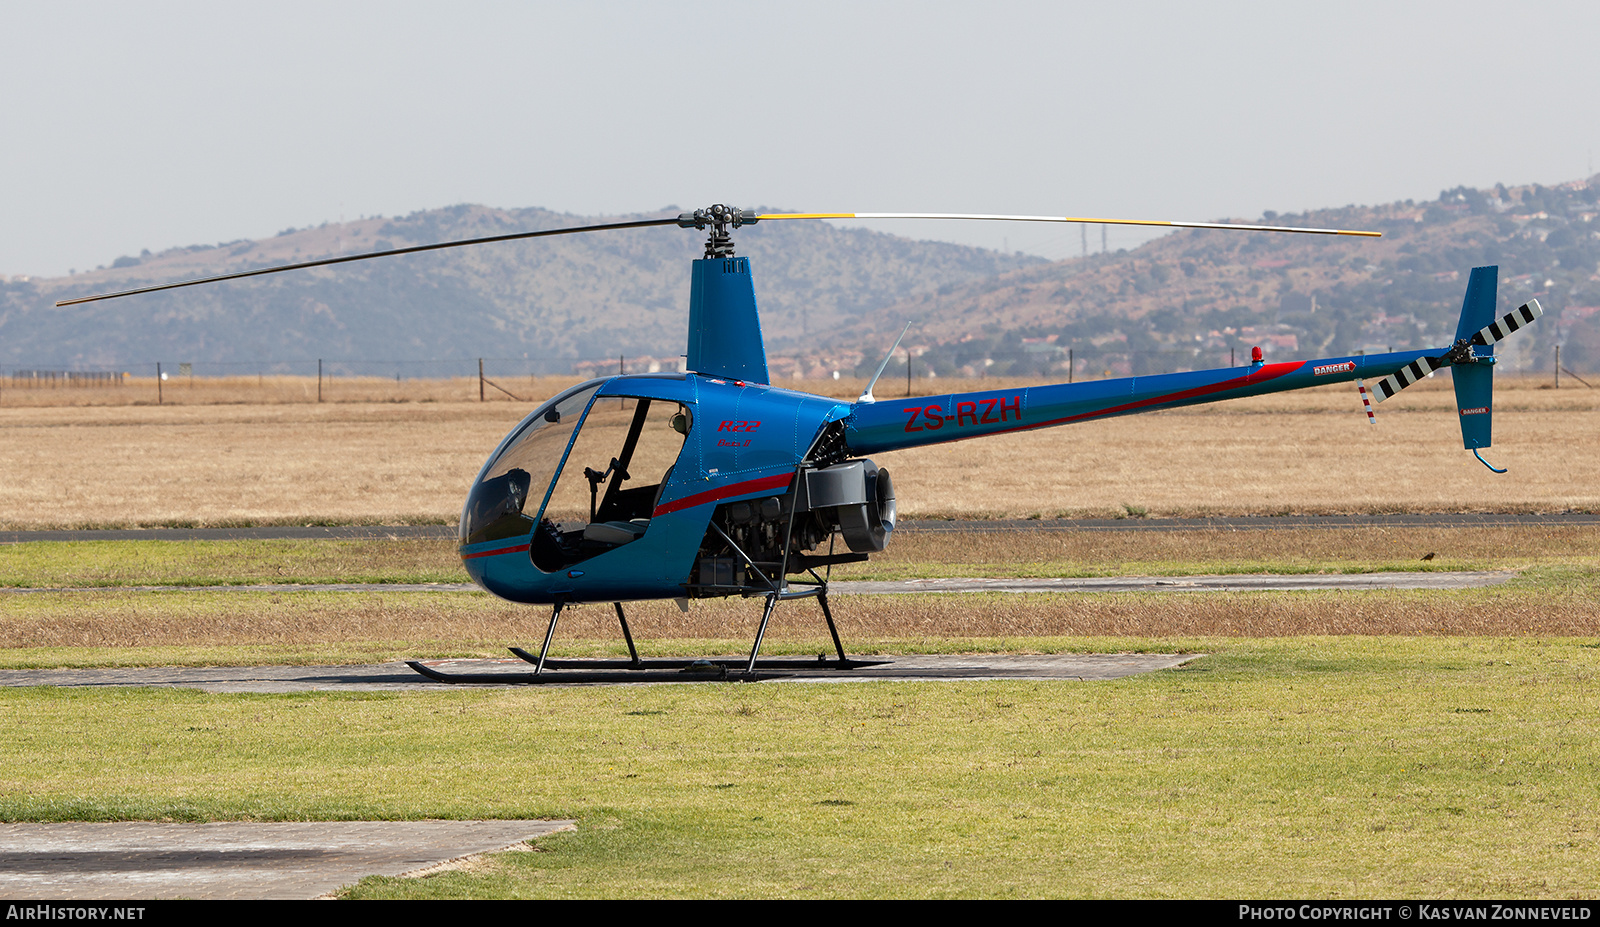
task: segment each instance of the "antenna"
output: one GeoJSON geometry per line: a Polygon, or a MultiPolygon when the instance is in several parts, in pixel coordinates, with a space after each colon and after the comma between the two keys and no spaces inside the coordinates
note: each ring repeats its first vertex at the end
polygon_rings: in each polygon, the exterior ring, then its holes
{"type": "Polygon", "coordinates": [[[873,388],[885,369],[894,352],[912,324],[909,320],[905,327],[897,338],[880,364],[866,388],[858,399],[858,403],[872,403],[876,401],[872,393],[873,388]]]}

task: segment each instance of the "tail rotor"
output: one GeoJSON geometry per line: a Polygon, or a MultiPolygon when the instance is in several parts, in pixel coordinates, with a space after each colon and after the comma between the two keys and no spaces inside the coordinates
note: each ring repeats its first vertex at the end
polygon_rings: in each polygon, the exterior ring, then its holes
{"type": "Polygon", "coordinates": [[[1480,450],[1491,446],[1494,345],[1542,316],[1543,310],[1536,298],[1498,319],[1494,319],[1498,267],[1473,268],[1454,344],[1439,355],[1420,357],[1377,382],[1372,391],[1377,402],[1387,400],[1405,388],[1447,366],[1452,368],[1457,409],[1462,431],[1463,445],[1491,470],[1503,473],[1482,458],[1480,450]]]}

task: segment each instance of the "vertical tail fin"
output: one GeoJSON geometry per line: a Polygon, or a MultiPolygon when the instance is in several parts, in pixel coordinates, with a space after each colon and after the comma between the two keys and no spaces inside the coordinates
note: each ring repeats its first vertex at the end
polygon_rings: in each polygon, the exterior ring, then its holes
{"type": "Polygon", "coordinates": [[[1464,448],[1474,450],[1491,447],[1494,349],[1492,342],[1471,344],[1476,334],[1495,321],[1498,267],[1490,266],[1472,269],[1455,338],[1456,345],[1472,344],[1453,365],[1452,374],[1464,448]]]}
{"type": "Polygon", "coordinates": [[[1487,266],[1472,269],[1453,345],[1434,356],[1425,355],[1379,381],[1373,389],[1374,399],[1381,402],[1433,372],[1448,366],[1452,369],[1454,389],[1464,448],[1477,452],[1492,445],[1492,426],[1494,344],[1540,317],[1543,311],[1535,299],[1504,316],[1496,319],[1498,267],[1487,266]]]}
{"type": "Polygon", "coordinates": [[[1461,418],[1464,447],[1474,450],[1490,446],[1491,439],[1493,347],[1495,343],[1542,316],[1542,308],[1535,298],[1503,317],[1492,321],[1465,339],[1471,350],[1470,360],[1455,363],[1454,376],[1458,413],[1461,418]]]}

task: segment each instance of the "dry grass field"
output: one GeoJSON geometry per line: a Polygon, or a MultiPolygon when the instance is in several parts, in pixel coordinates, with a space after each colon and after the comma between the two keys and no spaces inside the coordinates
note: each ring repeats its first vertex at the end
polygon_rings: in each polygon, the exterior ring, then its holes
{"type": "MultiPolygon", "coordinates": [[[[1377,427],[1367,425],[1352,387],[1329,387],[880,455],[878,462],[893,472],[902,514],[923,517],[992,517],[1592,510],[1600,505],[1600,391],[1509,380],[1497,391],[1496,446],[1485,456],[1511,473],[1496,477],[1462,451],[1448,382],[1425,381],[1379,407],[1377,427]]],[[[331,401],[315,403],[315,381],[279,377],[250,394],[248,381],[168,385],[166,404],[110,404],[146,391],[142,384],[96,389],[3,390],[0,405],[0,528],[271,523],[452,523],[477,469],[499,440],[533,406],[509,400],[478,402],[476,381],[343,381],[324,388],[331,401]]],[[[852,398],[862,384],[843,380],[795,385],[852,398]]],[[[542,398],[572,381],[506,383],[542,398]]],[[[932,385],[966,388],[975,381],[950,382],[932,385]]]]}
{"type": "MultiPolygon", "coordinates": [[[[1570,593],[1530,595],[1528,589],[1484,590],[1454,595],[1406,593],[1207,593],[1094,595],[998,594],[838,597],[833,605],[846,648],[853,653],[897,653],[1138,650],[1209,652],[1226,639],[1339,636],[1592,638],[1598,616],[1591,583],[1570,593]]],[[[156,595],[114,590],[8,596],[0,602],[0,667],[202,664],[355,663],[452,656],[503,657],[508,643],[537,650],[549,613],[472,593],[382,594],[192,592],[156,595]]],[[[760,618],[759,603],[734,599],[697,602],[684,614],[668,601],[629,604],[629,625],[644,655],[748,652],[760,618]]],[[[565,610],[553,651],[560,656],[627,655],[610,605],[586,605],[565,610]]],[[[819,611],[808,602],[777,609],[762,653],[825,653],[832,649],[819,611]]]]}

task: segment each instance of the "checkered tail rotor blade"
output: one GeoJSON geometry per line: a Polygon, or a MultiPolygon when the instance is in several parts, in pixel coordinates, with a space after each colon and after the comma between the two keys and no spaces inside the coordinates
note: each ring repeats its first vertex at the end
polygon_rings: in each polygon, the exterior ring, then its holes
{"type": "Polygon", "coordinates": [[[1447,365],[1442,357],[1420,357],[1397,372],[1378,381],[1371,391],[1375,400],[1380,403],[1402,390],[1447,365]]]}
{"type": "Polygon", "coordinates": [[[1502,340],[1512,333],[1542,316],[1543,311],[1537,299],[1533,299],[1517,309],[1485,327],[1473,335],[1471,344],[1486,346],[1502,340]]]}

